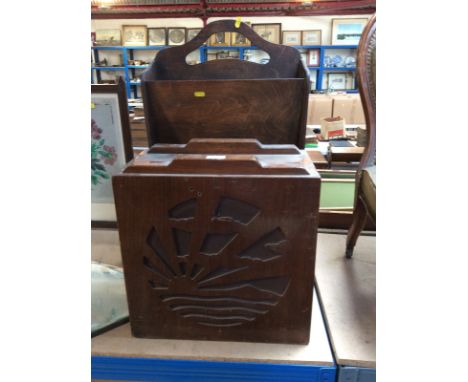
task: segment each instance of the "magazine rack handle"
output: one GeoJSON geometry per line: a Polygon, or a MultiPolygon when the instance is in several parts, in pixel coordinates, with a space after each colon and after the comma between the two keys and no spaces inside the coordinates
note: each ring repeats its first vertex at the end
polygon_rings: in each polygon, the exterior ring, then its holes
{"type": "Polygon", "coordinates": [[[181,79],[206,79],[229,78],[257,78],[261,72],[263,78],[296,78],[298,64],[300,60],[300,53],[294,48],[269,42],[262,38],[251,28],[246,24],[241,22],[238,28],[234,20],[221,20],[210,23],[204,28],[190,41],[183,45],[162,50],[157,55],[152,65],[143,75],[143,80],[166,79],[174,80],[181,79]],[[209,39],[211,35],[220,32],[237,32],[249,39],[253,45],[269,54],[270,58],[269,63],[261,64],[235,59],[215,60],[195,65],[186,64],[186,55],[198,49],[209,39]]]}

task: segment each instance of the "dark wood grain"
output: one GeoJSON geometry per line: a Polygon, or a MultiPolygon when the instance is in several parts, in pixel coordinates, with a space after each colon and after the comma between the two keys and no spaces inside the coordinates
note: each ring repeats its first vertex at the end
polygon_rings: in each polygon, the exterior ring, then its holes
{"type": "MultiPolygon", "coordinates": [[[[320,178],[310,159],[304,152],[285,154],[289,149],[277,148],[278,154],[270,154],[275,150],[264,145],[265,154],[229,154],[229,148],[225,155],[198,154],[174,153],[149,153],[138,156],[121,174],[113,177],[113,183],[132,330],[136,337],[290,343],[308,344],[310,324],[320,186],[320,178]],[[179,161],[186,163],[172,172],[173,164],[179,161]],[[250,171],[259,164],[256,172],[250,171]]],[[[224,146],[222,142],[213,145],[224,146]]]]}
{"type": "Polygon", "coordinates": [[[243,23],[236,29],[234,20],[223,20],[208,24],[194,39],[184,45],[167,49],[159,52],[150,68],[146,70],[142,76],[142,88],[149,143],[186,143],[192,138],[255,138],[266,144],[295,144],[300,148],[304,148],[308,96],[310,85],[309,74],[301,60],[299,52],[294,48],[270,43],[258,36],[250,27],[243,23]],[[188,65],[185,61],[186,55],[197,49],[215,32],[228,31],[243,33],[255,46],[269,54],[270,60],[266,65],[237,59],[215,60],[196,65],[188,65]]]}
{"type": "Polygon", "coordinates": [[[328,162],[327,160],[320,151],[316,150],[306,150],[307,153],[309,157],[310,157],[314,164],[317,169],[326,169],[330,166],[328,166],[328,162]]]}
{"type": "Polygon", "coordinates": [[[368,142],[361,159],[356,175],[356,195],[354,207],[353,221],[347,237],[346,248],[346,258],[352,258],[354,247],[368,217],[374,222],[376,221],[376,215],[368,208],[364,196],[361,182],[363,170],[376,164],[376,17],[375,13],[364,29],[361,38],[357,53],[357,74],[359,86],[359,90],[365,115],[368,142]]]}

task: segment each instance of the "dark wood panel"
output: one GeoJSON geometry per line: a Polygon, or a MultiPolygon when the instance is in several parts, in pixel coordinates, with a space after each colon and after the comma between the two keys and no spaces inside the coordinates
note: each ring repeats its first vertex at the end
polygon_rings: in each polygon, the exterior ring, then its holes
{"type": "Polygon", "coordinates": [[[261,155],[264,169],[263,175],[252,176],[245,155],[226,154],[226,158],[210,159],[210,155],[186,154],[173,154],[178,158],[205,157],[205,163],[189,164],[183,173],[172,173],[166,160],[171,154],[156,153],[139,156],[128,166],[125,172],[113,178],[113,182],[132,331],[136,337],[290,343],[306,344],[309,338],[320,186],[320,178],[308,156],[303,152],[295,154],[261,155]],[[226,162],[222,176],[212,172],[210,162],[226,162]],[[284,168],[283,162],[295,163],[301,175],[296,175],[284,168]],[[148,171],[141,174],[141,168],[147,166],[148,171]]]}
{"type": "Polygon", "coordinates": [[[303,80],[299,79],[268,81],[256,80],[200,81],[155,81],[147,85],[147,91],[151,94],[146,100],[144,108],[152,111],[148,126],[151,143],[186,143],[192,138],[254,138],[265,144],[296,144],[299,140],[303,141],[306,137],[298,137],[298,128],[302,112],[297,106],[303,98],[303,80]],[[195,97],[195,92],[204,92],[204,97],[195,97]]]}

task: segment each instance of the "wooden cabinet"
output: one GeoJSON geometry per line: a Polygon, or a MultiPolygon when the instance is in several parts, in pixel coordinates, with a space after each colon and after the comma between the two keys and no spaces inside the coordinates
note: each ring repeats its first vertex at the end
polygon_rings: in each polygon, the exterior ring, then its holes
{"type": "Polygon", "coordinates": [[[132,329],[135,337],[289,343],[306,344],[309,338],[320,186],[320,177],[308,155],[293,145],[262,145],[256,140],[195,139],[187,144],[161,144],[136,157],[121,174],[113,177],[113,184],[132,329]]]}

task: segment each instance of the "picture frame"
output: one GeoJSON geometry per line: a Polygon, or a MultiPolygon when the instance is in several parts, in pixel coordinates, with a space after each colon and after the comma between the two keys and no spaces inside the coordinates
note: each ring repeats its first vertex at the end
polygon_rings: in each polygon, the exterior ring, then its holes
{"type": "Polygon", "coordinates": [[[231,35],[231,40],[230,45],[233,46],[243,47],[247,46],[251,46],[251,44],[250,40],[240,33],[234,32],[232,32],[231,35]]]}
{"type": "Polygon", "coordinates": [[[320,65],[320,49],[309,49],[307,53],[307,66],[312,67],[319,67],[320,65]]]}
{"type": "Polygon", "coordinates": [[[194,37],[198,35],[202,28],[187,28],[186,31],[186,42],[187,42],[191,41],[194,37]]]}
{"type": "Polygon", "coordinates": [[[177,46],[182,45],[186,43],[186,28],[182,27],[179,27],[175,28],[168,28],[167,37],[167,45],[172,46],[177,46]]]}
{"type": "Polygon", "coordinates": [[[133,154],[125,82],[120,78],[117,84],[107,85],[91,85],[91,223],[92,227],[117,227],[112,185],[112,175],[119,173],[124,166],[133,158],[133,154]]]}
{"type": "Polygon", "coordinates": [[[302,34],[301,31],[283,31],[282,34],[282,43],[283,45],[292,46],[296,46],[301,45],[302,38],[302,34]]]}
{"type": "Polygon", "coordinates": [[[230,36],[231,36],[230,32],[216,32],[218,33],[213,33],[210,37],[208,41],[208,45],[211,46],[229,46],[231,42],[230,36]]]}
{"type": "Polygon", "coordinates": [[[272,43],[277,44],[281,44],[281,29],[282,23],[270,23],[268,24],[252,24],[252,29],[262,38],[272,43]]]}
{"type": "Polygon", "coordinates": [[[341,19],[332,19],[332,38],[331,45],[358,45],[360,40],[361,35],[364,28],[368,21],[367,18],[345,18],[341,19]]]}
{"type": "Polygon", "coordinates": [[[146,25],[122,25],[123,37],[123,46],[146,46],[147,42],[148,34],[146,25]]]}
{"type": "Polygon", "coordinates": [[[303,30],[302,33],[301,45],[305,46],[318,45],[322,45],[322,30],[303,30]]]}
{"type": "Polygon", "coordinates": [[[327,73],[327,86],[328,90],[346,90],[347,88],[347,74],[345,73],[338,73],[334,72],[336,73],[327,73]]]}
{"type": "Polygon", "coordinates": [[[148,45],[151,46],[163,46],[167,45],[167,32],[166,28],[148,28],[148,45]]]}
{"type": "Polygon", "coordinates": [[[95,31],[95,45],[98,46],[120,46],[122,42],[121,34],[121,30],[119,29],[100,29],[95,31]]]}

